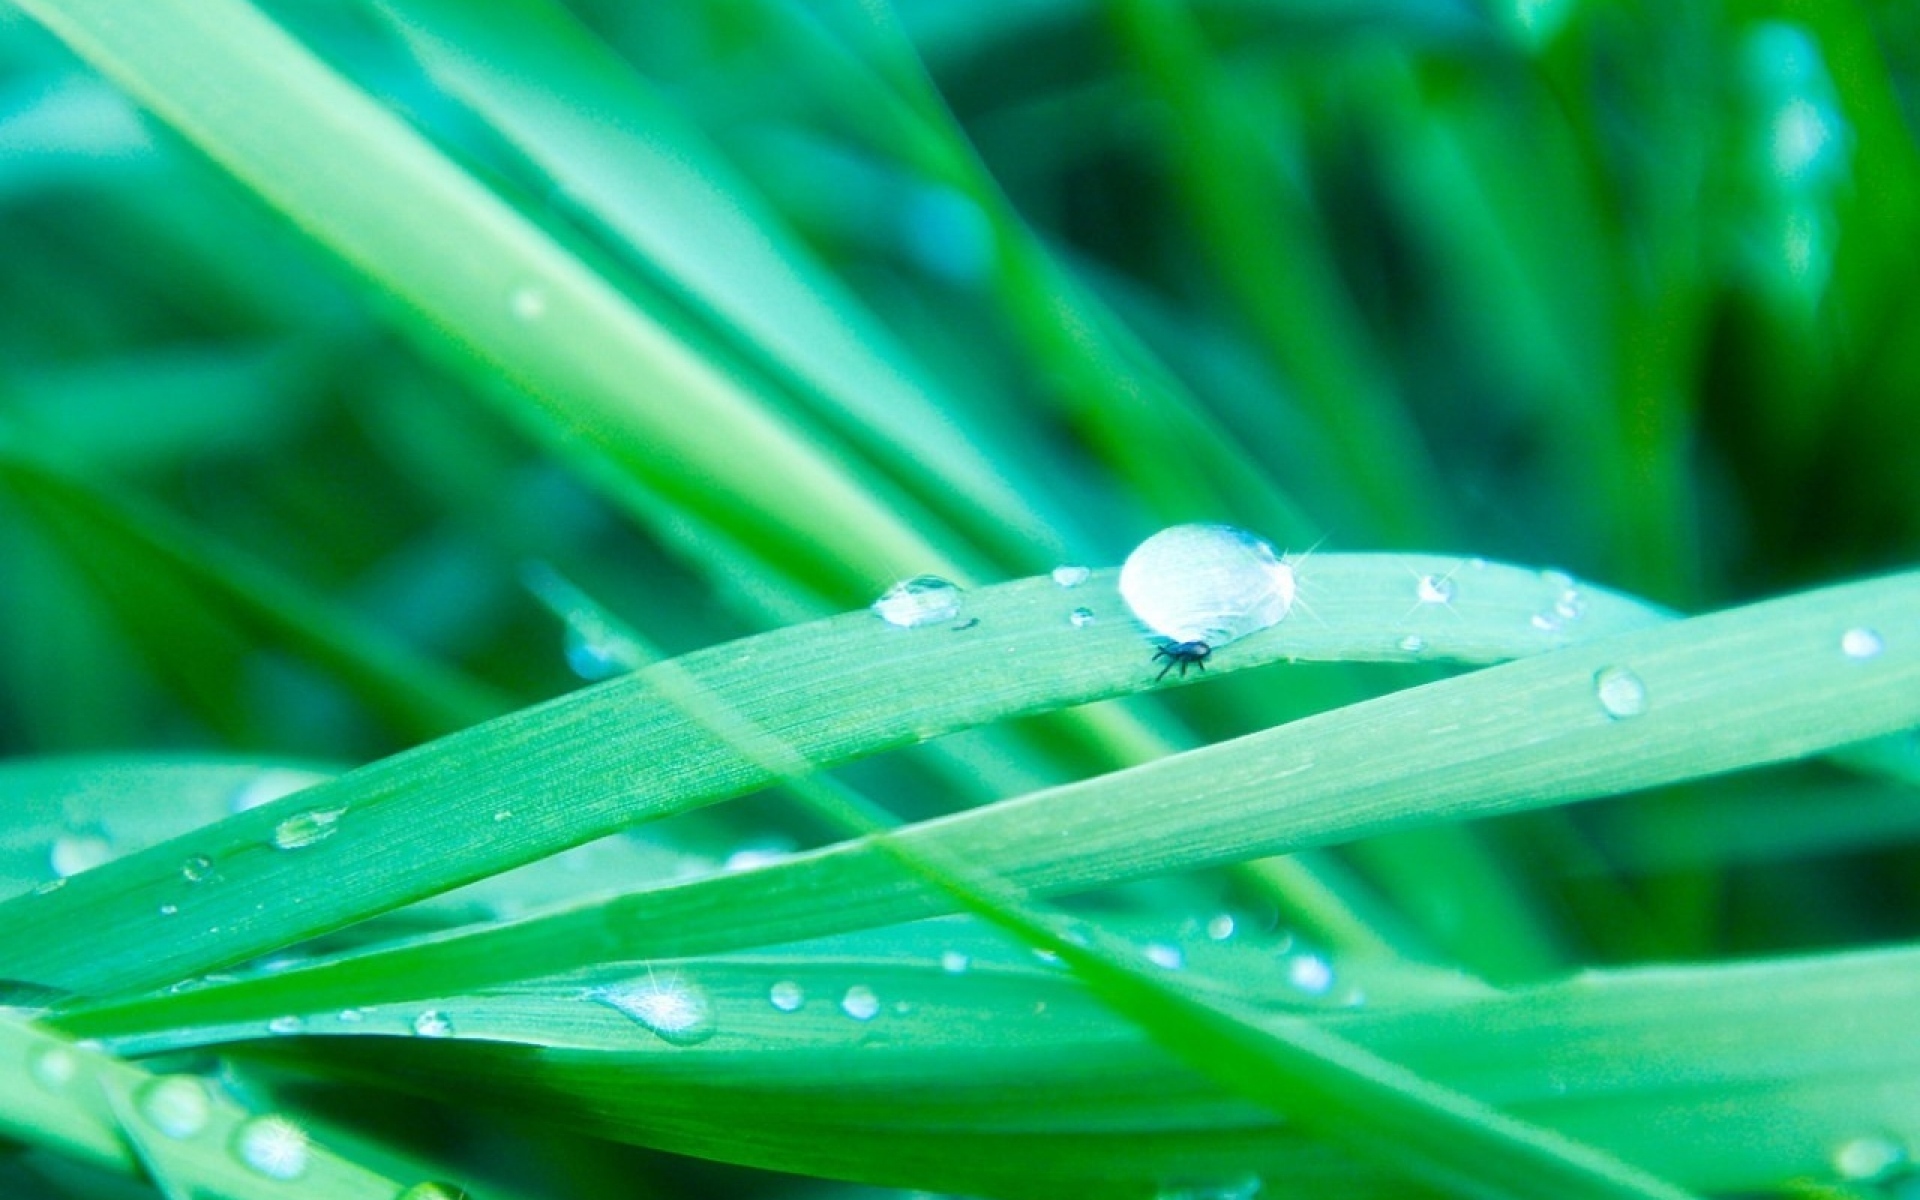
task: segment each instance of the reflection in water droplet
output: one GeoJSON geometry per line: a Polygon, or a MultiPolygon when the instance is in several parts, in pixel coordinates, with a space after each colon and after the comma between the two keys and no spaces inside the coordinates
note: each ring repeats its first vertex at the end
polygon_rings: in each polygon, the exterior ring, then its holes
{"type": "Polygon", "coordinates": [[[1905,1163],[1907,1157],[1904,1145],[1889,1137],[1878,1133],[1849,1139],[1836,1148],[1833,1157],[1833,1166],[1842,1179],[1853,1182],[1870,1182],[1884,1179],[1905,1163]]]}
{"type": "Polygon", "coordinates": [[[57,1091],[67,1086],[79,1072],[80,1063],[78,1055],[66,1046],[45,1046],[37,1049],[31,1056],[29,1070],[36,1082],[48,1090],[57,1091]]]}
{"type": "Polygon", "coordinates": [[[310,1146],[304,1130],[283,1117],[268,1115],[247,1120],[236,1128],[232,1143],[233,1152],[246,1166],[266,1177],[281,1180],[294,1180],[305,1174],[311,1162],[310,1146]]]}
{"type": "Polygon", "coordinates": [[[1086,627],[1095,622],[1095,615],[1091,609],[1083,606],[1074,608],[1069,615],[1069,622],[1076,627],[1086,627]]]}
{"type": "Polygon", "coordinates": [[[970,965],[970,959],[968,955],[956,950],[945,950],[941,956],[941,966],[944,971],[951,974],[960,974],[966,972],[970,965]]]}
{"type": "Polygon", "coordinates": [[[455,1032],[454,1025],[448,1014],[439,1010],[425,1010],[415,1016],[411,1022],[411,1029],[416,1036],[427,1038],[443,1038],[452,1037],[455,1032]]]}
{"type": "Polygon", "coordinates": [[[276,825],[272,835],[272,843],[281,850],[295,850],[307,847],[331,837],[337,831],[339,819],[345,814],[345,807],[309,810],[283,820],[276,825]]]}
{"type": "Polygon", "coordinates": [[[113,859],[114,853],[111,843],[102,835],[91,833],[63,833],[55,838],[50,848],[49,859],[51,868],[58,877],[66,878],[101,865],[113,859]]]}
{"type": "Polygon", "coordinates": [[[848,1016],[861,1021],[872,1020],[880,1011],[880,1001],[872,989],[864,985],[855,985],[848,988],[841,1001],[840,1007],[848,1016]]]}
{"type": "Polygon", "coordinates": [[[1862,627],[1855,627],[1845,631],[1841,638],[1841,650],[1846,657],[1858,661],[1865,661],[1879,656],[1885,649],[1883,638],[1873,629],[1862,627]]]}
{"type": "Polygon", "coordinates": [[[136,1108],[146,1120],[165,1136],[175,1139],[184,1139],[197,1135],[206,1127],[211,1116],[212,1107],[203,1082],[196,1077],[185,1075],[167,1075],[150,1079],[142,1084],[135,1094],[136,1108]]]}
{"type": "Polygon", "coordinates": [[[181,868],[181,876],[188,884],[205,882],[213,873],[213,862],[208,856],[195,854],[185,859],[181,868]]]}
{"type": "Polygon", "coordinates": [[[1072,588],[1083,584],[1091,575],[1090,568],[1074,565],[1061,565],[1051,572],[1051,579],[1058,585],[1064,588],[1072,588]]]}
{"type": "Polygon", "coordinates": [[[1143,955],[1150,962],[1165,969],[1178,970],[1184,965],[1184,954],[1178,946],[1160,943],[1146,945],[1143,949],[1143,955]]]}
{"type": "Polygon", "coordinates": [[[1296,592],[1293,568],[1278,559],[1269,544],[1242,529],[1224,525],[1192,524],[1171,527],[1149,537],[1130,554],[1120,570],[1119,589],[1131,612],[1153,632],[1177,642],[1201,642],[1214,649],[1277,623],[1289,613],[1296,592]]]}
{"type": "Polygon", "coordinates": [[[1324,958],[1316,954],[1302,954],[1290,958],[1287,965],[1288,981],[1298,989],[1312,995],[1325,994],[1333,984],[1334,974],[1331,964],[1324,958]]]}
{"type": "Polygon", "coordinates": [[[588,998],[617,1009],[671,1045],[688,1046],[704,1042],[714,1035],[716,1027],[711,1001],[704,989],[678,973],[649,974],[645,979],[596,989],[588,993],[588,998]]]}
{"type": "Polygon", "coordinates": [[[304,1019],[296,1015],[285,1015],[275,1017],[268,1021],[267,1028],[270,1033],[277,1035],[290,1035],[300,1033],[304,1027],[304,1019]]]}
{"type": "Polygon", "coordinates": [[[411,1185],[400,1193],[394,1200],[471,1200],[470,1192],[451,1184],[435,1181],[426,1181],[411,1185]]]}
{"type": "Polygon", "coordinates": [[[912,628],[949,621],[958,616],[961,608],[961,593],[957,585],[933,575],[922,575],[895,584],[873,603],[870,610],[889,624],[903,628],[912,628]]]}
{"type": "Polygon", "coordinates": [[[1416,584],[1416,597],[1420,604],[1450,604],[1456,594],[1456,587],[1451,577],[1428,574],[1419,577],[1416,584]]]}
{"type": "Polygon", "coordinates": [[[804,1005],[805,1001],[804,991],[800,985],[792,981],[784,980],[772,985],[769,994],[770,1003],[779,1011],[786,1012],[796,1011],[804,1005]]]}
{"type": "Polygon", "coordinates": [[[1643,714],[1647,708],[1647,692],[1643,682],[1632,670],[1614,665],[1597,672],[1594,678],[1595,694],[1607,716],[1617,719],[1631,718],[1643,714]]]}

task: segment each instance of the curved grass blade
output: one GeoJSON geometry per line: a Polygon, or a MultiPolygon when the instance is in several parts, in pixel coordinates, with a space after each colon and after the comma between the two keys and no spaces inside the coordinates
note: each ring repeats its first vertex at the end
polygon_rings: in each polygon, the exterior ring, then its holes
{"type": "MultiPolygon", "coordinates": [[[[1071,590],[1039,578],[983,589],[965,597],[970,624],[897,630],[862,612],[772,632],[697,653],[470,729],[75,878],[60,890],[0,906],[18,933],[0,946],[0,975],[85,993],[150,988],[220,967],[650,819],[766,786],[776,776],[694,722],[661,689],[662,672],[682,673],[745,721],[793,745],[810,763],[828,765],[1014,715],[1078,704],[1154,686],[1152,644],[1127,615],[1108,571],[1071,590]],[[227,882],[219,889],[186,889],[179,864],[196,855],[214,860],[227,882]],[[299,905],[260,905],[261,895],[298,895],[299,905]],[[83,947],[63,933],[74,927],[99,931],[83,947]],[[1076,608],[1093,614],[1090,624],[1069,619],[1076,608]]],[[[1300,568],[1300,597],[1314,611],[1215,654],[1212,669],[1221,672],[1287,657],[1385,661],[1435,657],[1480,661],[1536,652],[1581,633],[1645,626],[1661,617],[1632,601],[1591,587],[1580,628],[1545,633],[1529,620],[1561,587],[1517,568],[1482,566],[1442,612],[1411,602],[1412,580],[1459,564],[1420,556],[1319,555],[1300,568]]],[[[1150,870],[1185,837],[1167,846],[1121,854],[1137,874],[1150,870]]],[[[1230,836],[1210,851],[1222,857],[1252,843],[1230,836]]],[[[590,955],[608,936],[597,933],[579,947],[590,955]]],[[[1179,823],[1178,804],[1151,824],[1179,823]]],[[[1101,820],[1113,837],[1125,826],[1101,820]]]]}

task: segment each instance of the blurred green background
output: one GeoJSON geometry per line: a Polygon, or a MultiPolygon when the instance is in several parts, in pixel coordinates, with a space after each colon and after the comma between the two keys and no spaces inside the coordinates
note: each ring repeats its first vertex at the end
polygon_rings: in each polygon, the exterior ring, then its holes
{"type": "MultiPolygon", "coordinates": [[[[27,15],[0,10],[0,754],[212,750],[351,765],[559,693],[614,666],[866,604],[890,581],[929,570],[982,584],[1073,563],[1113,565],[1148,532],[1175,521],[1232,521],[1291,549],[1436,551],[1554,568],[1690,613],[1912,563],[1920,554],[1920,153],[1920,9],[1909,3],[1587,3],[1576,0],[1088,0],[600,3],[283,0],[258,7],[388,115],[300,123],[236,83],[226,113],[256,143],[224,142],[218,111],[178,129],[146,114],[27,15]],[[452,171],[409,167],[409,127],[452,171]]],[[[1502,820],[1482,832],[1590,962],[1848,945],[1912,933],[1911,790],[1804,767],[1781,789],[1717,782],[1576,815],[1502,820]]],[[[1206,741],[1429,675],[1317,671],[1286,698],[1235,680],[1136,711],[1206,741]]],[[[182,27],[182,73],[271,82],[284,69],[267,34],[214,45],[182,27]]],[[[1008,767],[1006,789],[1089,769],[1066,752],[1008,767]]],[[[1464,923],[1441,887],[1417,922],[1464,923]]],[[[1390,877],[1419,863],[1384,851],[1360,865],[1390,877]]]]}

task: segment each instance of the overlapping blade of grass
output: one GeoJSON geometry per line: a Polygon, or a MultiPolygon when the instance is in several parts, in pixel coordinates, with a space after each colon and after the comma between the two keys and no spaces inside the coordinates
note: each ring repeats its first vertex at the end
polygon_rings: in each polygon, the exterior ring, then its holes
{"type": "MultiPolygon", "coordinates": [[[[1150,1179],[1264,1177],[1270,1190],[1320,1179],[1329,1151],[1171,1059],[1064,973],[963,923],[941,922],[777,953],[655,964],[620,964],[495,991],[353,1010],[289,1008],[319,1042],[280,1045],[281,1052],[399,1086],[430,1079],[433,1090],[548,1112],[556,1120],[666,1149],[769,1167],[948,1190],[1020,1195],[1028,1172],[1087,1180],[1126,1173],[1150,1179]],[[696,988],[708,1003],[713,1036],[691,1047],[660,1040],[590,994],[616,987],[696,988]],[[840,1007],[851,987],[871,990],[878,1012],[861,1022],[840,1007]],[[423,1011],[444,1017],[449,1038],[422,1042],[411,1030],[423,1011]]],[[[1222,994],[1256,998],[1259,1024],[1290,1011],[1426,1076],[1704,1192],[1751,1191],[1829,1175],[1840,1148],[1871,1137],[1909,1143],[1920,1134],[1920,1093],[1911,1085],[1916,1049],[1905,1028],[1920,978],[1913,949],[1599,973],[1507,994],[1437,982],[1399,991],[1362,964],[1339,964],[1339,987],[1317,1004],[1290,984],[1271,946],[1187,944],[1201,979],[1231,979],[1222,994]],[[1342,1006],[1350,986],[1366,990],[1364,1005],[1342,1006]]],[[[134,1038],[129,1047],[245,1041],[262,1035],[259,1022],[134,1038]]],[[[1357,1187],[1375,1188],[1384,1158],[1351,1160],[1357,1187]]]]}
{"type": "MultiPolygon", "coordinates": [[[[916,826],[896,836],[961,861],[985,862],[1023,888],[1064,892],[1182,868],[1359,838],[1387,830],[1533,808],[1788,759],[1920,723],[1920,640],[1909,632],[1920,576],[1906,575],[1815,592],[1658,628],[1658,615],[1592,589],[1585,620],[1631,630],[1123,771],[916,826]],[[1630,668],[1644,689],[1645,713],[1614,718],[1595,694],[1598,673],[1630,668]],[[1840,651],[1844,630],[1878,628],[1886,649],[1863,662],[1840,651]]],[[[600,960],[698,953],[911,919],[947,908],[939,893],[911,880],[872,842],[852,842],[749,872],[652,890],[466,937],[148,1001],[98,1015],[102,1032],[219,1011],[258,1014],[322,986],[340,1004],[537,975],[600,960]]],[[[887,742],[891,717],[928,733],[980,714],[1148,683],[1143,647],[1102,577],[1068,593],[1034,580],[978,594],[976,629],[905,631],[890,685],[873,648],[814,659],[814,671],[853,686],[872,746],[887,742]],[[1060,607],[1078,601],[1096,610],[1095,624],[1066,634],[1053,623],[1060,607]],[[964,697],[926,680],[967,680],[964,697]]],[[[410,890],[496,860],[501,842],[526,833],[484,815],[498,800],[476,772],[449,785],[434,762],[475,763],[475,744],[508,789],[566,770],[574,788],[536,819],[580,825],[619,812],[585,778],[614,748],[596,739],[590,753],[566,748],[571,707],[599,708],[619,693],[609,686],[353,775],[312,802],[366,807],[372,845],[441,845],[444,857],[405,880],[410,890]],[[545,724],[558,757],[524,750],[527,731],[545,724]],[[493,836],[453,842],[467,824],[493,836]],[[439,837],[415,826],[445,814],[439,837]]],[[[15,914],[25,935],[0,951],[0,974],[91,992],[159,984],[187,963],[211,965],[326,926],[292,913],[238,937],[148,918],[119,889],[158,904],[179,898],[167,850],[101,870],[101,891],[87,877],[15,914]],[[126,950],[106,942],[104,957],[35,932],[106,910],[137,930],[126,950]]],[[[1542,582],[1524,571],[1479,567],[1450,612],[1406,612],[1406,569],[1434,564],[1392,556],[1322,556],[1311,570],[1325,618],[1288,623],[1216,654],[1222,669],[1269,657],[1396,657],[1408,620],[1428,627],[1423,652],[1461,651],[1519,653],[1547,638],[1530,620],[1542,582]]],[[[699,686],[815,763],[849,752],[815,725],[838,691],[811,692],[810,721],[797,723],[766,701],[794,652],[788,630],[678,663],[699,686]],[[752,645],[752,689],[717,667],[752,645]]],[[[283,805],[257,827],[212,830],[275,888],[312,871],[353,896],[313,895],[323,921],[370,914],[390,892],[350,877],[339,860],[245,852],[295,806],[283,805]]],[[[744,768],[711,746],[698,783],[681,758],[651,753],[665,786],[722,788],[744,768]]],[[[207,896],[221,921],[247,921],[243,903],[207,896]]],[[[804,632],[817,646],[850,629],[831,621],[804,632]]]]}
{"type": "Polygon", "coordinates": [[[149,1175],[168,1197],[215,1195],[242,1200],[266,1200],[294,1195],[311,1200],[391,1200],[406,1186],[314,1144],[297,1124],[278,1116],[251,1114],[209,1081],[190,1075],[157,1075],[91,1047],[79,1045],[35,1027],[13,1015],[0,1012],[0,1076],[10,1081],[0,1092],[0,1132],[34,1145],[55,1148],[70,1158],[114,1172],[149,1175]]]}
{"type": "Polygon", "coordinates": [[[843,596],[862,595],[909,563],[915,569],[962,573],[963,546],[931,544],[775,411],[678,341],[600,276],[241,0],[162,0],[130,10],[109,0],[33,0],[23,7],[350,267],[388,293],[432,344],[444,338],[515,388],[501,400],[508,415],[622,500],[636,487],[655,492],[759,548],[788,575],[843,596]]]}
{"type": "MultiPolygon", "coordinates": [[[[20,934],[0,948],[0,975],[86,992],[155,986],[257,954],[650,819],[765,786],[776,777],[682,712],[647,670],[452,736],[70,880],[57,892],[16,901],[20,934]],[[227,885],[211,889],[184,885],[179,863],[197,855],[217,861],[227,885]],[[259,895],[300,895],[300,905],[260,906],[259,895]],[[78,946],[63,930],[99,927],[100,935],[78,946]]],[[[1021,713],[1077,704],[1148,687],[1158,673],[1149,640],[1127,614],[1108,571],[1071,590],[1042,577],[972,592],[959,625],[898,630],[860,612],[704,650],[666,666],[817,764],[830,764],[1021,713]],[[1072,613],[1084,607],[1092,622],[1076,625],[1072,613]]],[[[1530,619],[1562,593],[1562,584],[1512,567],[1476,567],[1450,607],[1415,603],[1413,579],[1462,567],[1457,562],[1413,556],[1319,556],[1300,569],[1302,611],[1273,631],[1216,653],[1216,671],[1284,657],[1395,660],[1430,657],[1483,661],[1532,653],[1581,634],[1639,627],[1661,618],[1641,605],[1592,587],[1579,631],[1539,629],[1530,619]]],[[[1122,855],[1142,867],[1175,847],[1148,845],[1122,855]]]]}
{"type": "Polygon", "coordinates": [[[503,694],[413,650],[253,558],[185,526],[157,508],[120,493],[0,427],[0,483],[32,509],[63,548],[86,572],[123,622],[143,635],[138,640],[218,724],[235,726],[236,739],[245,741],[251,718],[231,691],[233,663],[256,642],[286,647],[326,670],[396,729],[409,737],[430,737],[479,722],[511,707],[503,694]]]}
{"type": "Polygon", "coordinates": [[[385,0],[373,7],[402,33],[437,82],[484,119],[549,176],[565,197],[703,309],[739,332],[727,345],[792,383],[813,418],[854,444],[900,486],[996,551],[1002,563],[1035,570],[1034,551],[1057,537],[1064,513],[1053,513],[1045,523],[973,445],[977,433],[958,428],[956,405],[936,402],[937,390],[873,314],[808,250],[696,129],[607,47],[550,0],[523,0],[490,6],[483,21],[466,6],[431,0],[385,0]]]}

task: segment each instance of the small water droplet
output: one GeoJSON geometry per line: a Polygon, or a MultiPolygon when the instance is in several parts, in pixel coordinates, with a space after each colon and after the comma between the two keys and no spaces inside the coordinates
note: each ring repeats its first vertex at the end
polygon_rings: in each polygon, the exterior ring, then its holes
{"type": "Polygon", "coordinates": [[[496,823],[503,823],[513,818],[514,814],[511,810],[502,809],[497,811],[492,814],[492,820],[496,823]]]}
{"type": "Polygon", "coordinates": [[[459,1187],[448,1183],[436,1181],[426,1181],[413,1184],[405,1189],[396,1196],[394,1200],[471,1200],[470,1193],[459,1187]]]}
{"type": "Polygon", "coordinates": [[[178,1140],[195,1136],[206,1128],[213,1111],[203,1081],[190,1075],[166,1075],[146,1080],[135,1093],[135,1104],[141,1115],[163,1135],[178,1140]]]}
{"type": "Polygon", "coordinates": [[[578,677],[591,683],[633,672],[647,663],[647,654],[629,638],[602,621],[578,614],[569,617],[562,639],[563,653],[569,668],[578,677]]]}
{"type": "Polygon", "coordinates": [[[1445,605],[1451,603],[1456,594],[1456,586],[1451,576],[1427,574],[1419,577],[1416,583],[1416,596],[1419,603],[1445,605]]]}
{"type": "Polygon", "coordinates": [[[1226,941],[1234,936],[1237,926],[1234,916],[1228,913],[1219,913],[1208,920],[1206,927],[1207,936],[1213,941],[1226,941]]]}
{"type": "Polygon", "coordinates": [[[933,575],[921,575],[892,585],[871,607],[871,611],[889,624],[903,628],[914,628],[954,620],[961,610],[961,590],[951,582],[933,575]]]}
{"type": "Polygon", "coordinates": [[[968,955],[957,950],[949,950],[943,951],[940,961],[942,969],[949,974],[960,974],[966,972],[970,965],[970,959],[968,955]]]}
{"type": "Polygon", "coordinates": [[[1880,1133],[1850,1138],[1835,1149],[1833,1157],[1833,1166],[1842,1179],[1854,1182],[1870,1182],[1885,1179],[1906,1162],[1907,1156],[1904,1146],[1899,1142],[1880,1133]]]}
{"type": "Polygon", "coordinates": [[[772,985],[769,992],[769,998],[773,1007],[783,1012],[795,1012],[805,1004],[804,990],[798,983],[788,980],[782,980],[772,985]]]}
{"type": "Polygon", "coordinates": [[[1574,621],[1583,616],[1586,610],[1586,600],[1582,593],[1571,587],[1559,593],[1554,602],[1554,613],[1564,621],[1574,621]]]}
{"type": "Polygon", "coordinates": [[[305,1130],[282,1116],[268,1115],[249,1119],[236,1128],[232,1143],[233,1152],[247,1166],[262,1176],[279,1180],[293,1180],[305,1175],[311,1161],[310,1147],[305,1130]]]}
{"type": "Polygon", "coordinates": [[[1214,524],[1188,524],[1167,528],[1146,539],[1128,556],[1120,571],[1119,591],[1134,615],[1155,633],[1179,643],[1200,642],[1214,649],[1280,622],[1288,613],[1294,600],[1296,582],[1292,568],[1277,558],[1270,544],[1239,528],[1214,524]]]}
{"type": "Polygon", "coordinates": [[[184,859],[181,869],[181,876],[187,883],[195,884],[207,881],[213,875],[213,862],[208,856],[196,854],[184,859]]]}
{"type": "Polygon", "coordinates": [[[1536,613],[1530,619],[1531,626],[1536,630],[1547,633],[1554,633],[1559,632],[1561,627],[1559,619],[1554,615],[1546,613],[1536,613]]]}
{"type": "Polygon", "coordinates": [[[1296,988],[1311,995],[1323,995],[1330,989],[1334,980],[1333,968],[1329,961],[1316,954],[1300,954],[1289,959],[1287,966],[1288,981],[1296,988]]]}
{"type": "Polygon", "coordinates": [[[643,980],[596,989],[588,994],[588,998],[617,1009],[671,1045],[690,1046],[706,1041],[714,1035],[716,1027],[711,1001],[704,989],[678,973],[650,974],[643,980]]]}
{"type": "Polygon", "coordinates": [[[163,916],[170,916],[177,915],[179,910],[177,904],[165,903],[158,907],[159,914],[163,916]]]}
{"type": "Polygon", "coordinates": [[[854,1020],[865,1021],[873,1019],[880,1010],[880,1001],[872,989],[864,985],[853,985],[847,989],[840,1003],[841,1010],[854,1020]]]}
{"type": "Polygon", "coordinates": [[[1595,695],[1606,714],[1615,719],[1625,719],[1643,714],[1647,708],[1648,699],[1644,682],[1632,671],[1624,667],[1616,666],[1603,669],[1594,676],[1595,695]]]}
{"type": "Polygon", "coordinates": [[[1427,647],[1426,639],[1418,634],[1408,634],[1399,641],[1398,648],[1405,653],[1414,654],[1423,653],[1427,647]]]}
{"type": "Polygon", "coordinates": [[[1143,955],[1150,962],[1157,966],[1170,970],[1178,970],[1184,966],[1184,954],[1178,946],[1161,943],[1154,943],[1143,947],[1143,955]]]}
{"type": "Polygon", "coordinates": [[[1083,628],[1092,624],[1096,620],[1094,612],[1089,608],[1083,606],[1074,608],[1069,615],[1069,620],[1072,625],[1078,628],[1083,628]]]}
{"type": "Polygon", "coordinates": [[[1847,658],[1857,661],[1869,660],[1880,655],[1885,649],[1884,641],[1877,631],[1864,627],[1855,627],[1845,631],[1842,635],[1840,644],[1843,653],[1847,658]]]}
{"type": "Polygon", "coordinates": [[[409,1024],[415,1036],[426,1038],[451,1038],[455,1032],[453,1021],[445,1011],[429,1009],[417,1014],[409,1024]]]}
{"type": "Polygon", "coordinates": [[[790,855],[794,848],[791,842],[778,841],[742,847],[730,853],[721,865],[721,870],[730,872],[749,870],[781,861],[790,855]]]}
{"type": "Polygon", "coordinates": [[[1063,960],[1058,953],[1046,948],[1033,948],[1031,952],[1036,959],[1049,966],[1059,967],[1063,965],[1063,960]]]}
{"type": "Polygon", "coordinates": [[[1061,565],[1051,572],[1051,579],[1062,588],[1073,588],[1085,583],[1092,573],[1086,566],[1071,565],[1061,565]]]}
{"type": "Polygon", "coordinates": [[[273,845],[282,850],[295,850],[307,847],[331,837],[338,830],[338,822],[345,812],[344,808],[311,809],[285,819],[275,826],[272,836],[273,845]]]}
{"type": "Polygon", "coordinates": [[[50,848],[49,859],[50,865],[57,877],[66,878],[99,866],[113,859],[114,851],[110,842],[103,835],[92,833],[63,833],[55,838],[50,848]]]}
{"type": "Polygon", "coordinates": [[[340,1010],[335,1017],[340,1023],[355,1024],[363,1022],[366,1016],[366,1010],[358,1008],[348,1008],[340,1010]]]}
{"type": "Polygon", "coordinates": [[[304,1027],[304,1020],[298,1015],[284,1015],[275,1017],[268,1021],[267,1028],[270,1033],[277,1035],[291,1035],[301,1033],[304,1027]]]}
{"type": "Polygon", "coordinates": [[[515,289],[511,294],[509,300],[509,307],[512,314],[516,319],[527,321],[537,320],[547,312],[547,297],[541,289],[531,286],[524,286],[515,289]]]}
{"type": "Polygon", "coordinates": [[[47,1046],[39,1048],[31,1055],[29,1069],[34,1079],[44,1088],[51,1091],[58,1091],[67,1086],[79,1074],[80,1064],[79,1056],[67,1046],[47,1046]]]}
{"type": "Polygon", "coordinates": [[[1544,569],[1539,572],[1539,579],[1549,587],[1560,592],[1571,591],[1575,586],[1575,580],[1571,575],[1564,571],[1556,569],[1544,569]]]}

